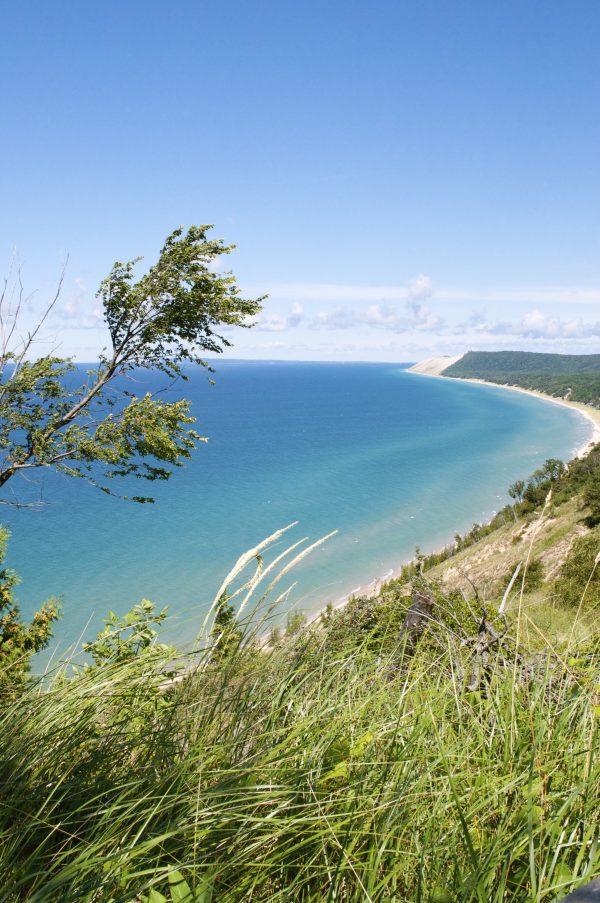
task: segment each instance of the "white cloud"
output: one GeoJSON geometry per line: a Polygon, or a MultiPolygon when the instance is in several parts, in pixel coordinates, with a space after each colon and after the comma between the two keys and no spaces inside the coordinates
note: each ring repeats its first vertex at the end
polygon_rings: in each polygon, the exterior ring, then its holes
{"type": "Polygon", "coordinates": [[[293,305],[290,313],[287,318],[287,324],[289,328],[293,328],[297,326],[301,323],[304,318],[304,310],[301,304],[296,302],[293,305]]]}
{"type": "Polygon", "coordinates": [[[296,301],[292,306],[290,313],[286,316],[276,313],[268,313],[261,316],[256,322],[254,326],[255,330],[270,332],[282,332],[288,329],[297,327],[304,319],[304,311],[303,306],[296,301]]]}
{"type": "Polygon", "coordinates": [[[424,304],[416,300],[409,300],[403,309],[391,304],[375,304],[368,307],[361,321],[372,327],[385,329],[397,333],[403,333],[415,330],[428,331],[434,331],[442,328],[443,322],[439,316],[435,314],[424,304]]]}
{"type": "Polygon", "coordinates": [[[357,326],[360,322],[355,312],[342,306],[337,306],[331,311],[318,312],[310,324],[312,329],[343,330],[357,326]]]}
{"type": "Polygon", "coordinates": [[[427,275],[420,274],[409,282],[407,289],[407,294],[409,301],[414,302],[423,301],[431,297],[433,293],[433,284],[431,279],[427,275]]]}
{"type": "Polygon", "coordinates": [[[101,328],[103,324],[103,309],[96,299],[90,297],[88,288],[84,280],[80,277],[76,277],[73,281],[73,287],[69,295],[56,311],[60,320],[69,327],[78,328],[101,328]]]}
{"type": "Polygon", "coordinates": [[[380,329],[400,334],[416,330],[432,331],[442,327],[442,319],[424,303],[433,295],[433,285],[431,279],[424,275],[418,275],[402,291],[404,305],[381,300],[371,304],[365,309],[355,309],[339,305],[331,311],[321,311],[312,319],[311,326],[315,329],[340,330],[358,326],[366,326],[376,329],[380,329]]]}
{"type": "Polygon", "coordinates": [[[515,337],[524,339],[553,341],[574,340],[592,341],[600,336],[600,321],[592,322],[586,321],[581,318],[567,318],[556,316],[549,316],[538,308],[530,310],[519,319],[515,321],[490,321],[481,313],[473,313],[466,322],[458,324],[454,331],[457,335],[465,331],[480,335],[515,337]]]}

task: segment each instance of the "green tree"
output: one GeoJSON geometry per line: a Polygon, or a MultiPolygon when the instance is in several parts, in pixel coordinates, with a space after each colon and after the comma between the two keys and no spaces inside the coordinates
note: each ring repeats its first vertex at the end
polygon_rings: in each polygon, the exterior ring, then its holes
{"type": "MultiPolygon", "coordinates": [[[[48,600],[34,616],[31,622],[27,623],[22,620],[19,607],[14,598],[13,590],[18,581],[17,575],[8,568],[0,567],[0,695],[12,694],[22,689],[26,684],[30,670],[30,661],[32,656],[46,647],[51,639],[53,623],[59,618],[59,605],[55,599],[48,600]]],[[[6,528],[0,527],[0,566],[4,563],[9,534],[6,528]]]]}
{"type": "Polygon", "coordinates": [[[560,459],[554,458],[550,458],[545,461],[542,470],[548,480],[554,482],[563,477],[566,471],[565,464],[560,459]]]}
{"type": "MultiPolygon", "coordinates": [[[[208,226],[192,226],[186,233],[180,227],[167,238],[156,263],[140,278],[134,279],[134,268],[141,258],[128,263],[117,262],[98,290],[111,345],[100,353],[98,367],[89,371],[85,385],[71,388],[73,361],[48,355],[30,361],[35,336],[42,323],[15,347],[11,342],[20,305],[12,312],[0,309],[0,323],[4,325],[0,357],[0,488],[16,475],[50,467],[75,477],[84,477],[109,493],[108,478],[130,475],[147,480],[165,480],[189,455],[201,437],[191,428],[190,404],[185,400],[167,402],[148,393],[138,396],[116,382],[135,368],[159,370],[168,378],[187,378],[182,366],[187,363],[208,367],[202,356],[205,352],[218,353],[231,344],[223,333],[223,327],[252,325],[247,320],[259,311],[262,299],[243,300],[233,275],[213,272],[214,261],[234,248],[207,237],[208,226]]],[[[152,501],[146,496],[132,496],[136,502],[152,501]]]]}
{"type": "Polygon", "coordinates": [[[530,478],[530,482],[537,486],[545,486],[550,483],[554,482],[564,475],[566,469],[564,463],[559,459],[551,458],[546,460],[542,466],[535,471],[530,478]]]}
{"type": "Polygon", "coordinates": [[[518,479],[509,486],[508,492],[509,496],[519,502],[523,501],[523,494],[525,490],[526,485],[524,480],[518,479]]]}

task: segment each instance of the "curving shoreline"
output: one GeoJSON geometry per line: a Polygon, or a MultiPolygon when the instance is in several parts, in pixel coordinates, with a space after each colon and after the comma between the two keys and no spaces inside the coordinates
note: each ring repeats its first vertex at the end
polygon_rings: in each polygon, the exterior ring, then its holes
{"type": "Polygon", "coordinates": [[[585,457],[596,443],[600,442],[600,409],[581,403],[554,396],[539,390],[529,389],[522,386],[499,383],[475,377],[460,377],[445,375],[445,371],[455,363],[463,359],[464,354],[454,355],[440,355],[422,360],[408,368],[407,371],[421,376],[432,376],[456,381],[477,383],[501,389],[507,389],[520,392],[548,402],[570,408],[578,413],[592,424],[592,433],[589,439],[573,453],[573,457],[585,457]]]}
{"type": "Polygon", "coordinates": [[[444,377],[442,378],[478,383],[498,388],[502,388],[526,394],[550,403],[575,410],[591,424],[592,430],[590,438],[572,454],[575,459],[585,457],[600,440],[600,409],[578,402],[574,402],[564,399],[560,399],[539,391],[516,386],[500,384],[478,379],[463,379],[455,377],[444,377]]]}
{"type": "MultiPolygon", "coordinates": [[[[573,453],[572,458],[582,458],[587,456],[595,445],[600,442],[600,410],[578,402],[572,402],[565,399],[559,399],[536,390],[526,389],[522,387],[495,383],[481,379],[443,376],[442,373],[409,368],[407,372],[411,372],[418,376],[425,376],[430,378],[452,380],[456,382],[468,382],[480,384],[499,389],[505,389],[518,392],[535,397],[541,400],[575,410],[591,424],[592,430],[590,437],[573,453]]],[[[334,611],[341,609],[360,591],[361,596],[370,597],[376,597],[384,583],[400,575],[403,565],[408,562],[403,562],[400,566],[375,579],[360,585],[331,605],[334,611]]],[[[319,620],[321,616],[326,610],[326,605],[307,617],[306,626],[319,620]]],[[[445,366],[451,366],[446,358],[445,366]]]]}
{"type": "MultiPolygon", "coordinates": [[[[431,372],[410,368],[406,371],[417,375],[463,383],[467,382],[489,386],[498,389],[504,389],[517,392],[531,396],[543,401],[575,410],[591,424],[592,432],[589,439],[573,453],[573,458],[585,457],[600,440],[600,409],[578,402],[574,402],[552,396],[537,390],[529,389],[519,386],[497,383],[482,379],[445,376],[441,373],[431,372]]],[[[451,365],[446,362],[446,367],[451,365]]]]}

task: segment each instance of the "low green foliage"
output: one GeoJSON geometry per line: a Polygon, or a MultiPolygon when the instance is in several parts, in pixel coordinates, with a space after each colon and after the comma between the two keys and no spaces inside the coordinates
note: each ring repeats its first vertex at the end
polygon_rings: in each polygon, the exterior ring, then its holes
{"type": "Polygon", "coordinates": [[[242,633],[236,622],[236,615],[235,610],[225,594],[218,602],[212,628],[212,657],[214,661],[223,661],[231,657],[240,645],[242,638],[242,633]]]}
{"type": "Polygon", "coordinates": [[[600,524],[600,471],[595,471],[591,476],[589,481],[584,490],[583,499],[584,503],[588,508],[590,512],[589,521],[591,525],[595,525],[600,524]]]}
{"type": "Polygon", "coordinates": [[[160,612],[156,613],[152,602],[144,599],[122,618],[111,611],[104,623],[104,627],[95,640],[83,644],[84,652],[90,655],[97,666],[106,663],[123,663],[135,659],[143,653],[162,655],[174,651],[170,647],[156,643],[157,632],[155,627],[161,624],[167,616],[167,607],[163,608],[160,612]]]}
{"type": "Polygon", "coordinates": [[[288,615],[286,621],[286,628],[285,632],[288,637],[291,636],[297,635],[306,623],[306,617],[302,611],[291,611],[288,615]]]}
{"type": "Polygon", "coordinates": [[[387,652],[396,645],[399,632],[410,601],[396,589],[390,589],[375,597],[353,596],[345,606],[337,610],[329,609],[322,619],[322,629],[313,634],[313,643],[316,651],[324,647],[327,657],[359,650],[374,659],[379,655],[387,652]]]}
{"type": "MultiPolygon", "coordinates": [[[[544,578],[544,567],[542,561],[536,558],[531,558],[518,574],[514,584],[515,589],[524,593],[529,593],[538,589],[542,586],[544,578]]],[[[509,584],[514,574],[515,569],[512,566],[500,582],[503,592],[509,584]]]]}
{"type": "MultiPolygon", "coordinates": [[[[402,587],[387,586],[377,599],[356,597],[342,610],[328,609],[319,623],[288,631],[269,647],[259,645],[251,594],[278,582],[264,556],[280,532],[240,559],[220,593],[194,655],[184,660],[157,638],[166,615],[144,600],[123,618],[111,613],[97,639],[85,646],[93,663],[75,670],[64,668],[41,685],[32,681],[0,706],[0,762],[3,792],[0,810],[0,884],[3,900],[78,903],[141,901],[146,903],[317,900],[495,903],[555,900],[598,870],[597,824],[600,819],[600,771],[597,762],[600,649],[595,643],[531,657],[500,619],[490,621],[477,599],[450,593],[418,574],[412,591],[427,597],[431,605],[420,640],[406,655],[404,626],[411,599],[402,587]],[[243,569],[255,560],[256,570],[247,579],[243,569]]],[[[574,549],[573,573],[589,566],[587,547],[574,549]]],[[[293,544],[283,555],[305,555],[293,544]]]]}

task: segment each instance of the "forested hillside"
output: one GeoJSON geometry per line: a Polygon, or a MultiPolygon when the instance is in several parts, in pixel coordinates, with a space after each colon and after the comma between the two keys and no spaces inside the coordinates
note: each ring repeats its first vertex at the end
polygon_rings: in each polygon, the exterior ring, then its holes
{"type": "Polygon", "coordinates": [[[550,395],[600,407],[600,355],[566,355],[513,351],[485,352],[469,351],[458,361],[442,372],[444,376],[481,379],[500,384],[519,386],[544,392],[550,395]]]}

